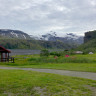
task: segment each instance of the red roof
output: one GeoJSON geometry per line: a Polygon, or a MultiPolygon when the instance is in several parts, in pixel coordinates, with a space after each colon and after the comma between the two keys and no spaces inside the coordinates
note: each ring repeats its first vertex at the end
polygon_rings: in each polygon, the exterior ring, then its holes
{"type": "Polygon", "coordinates": [[[5,52],[10,53],[12,52],[8,50],[1,46],[0,47],[0,52],[5,52]]]}

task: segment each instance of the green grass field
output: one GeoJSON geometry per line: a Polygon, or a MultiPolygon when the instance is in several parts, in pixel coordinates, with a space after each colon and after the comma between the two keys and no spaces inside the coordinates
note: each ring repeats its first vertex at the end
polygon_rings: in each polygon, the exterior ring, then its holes
{"type": "Polygon", "coordinates": [[[72,77],[62,76],[54,74],[46,73],[35,72],[31,71],[15,70],[6,70],[0,69],[0,96],[95,96],[96,90],[96,81],[84,79],[72,77]]]}
{"type": "MultiPolygon", "coordinates": [[[[16,70],[8,70],[0,69],[0,96],[95,96],[96,94],[96,81],[92,80],[78,78],[72,77],[64,76],[48,73],[43,73],[30,71],[16,70]]],[[[15,56],[15,63],[7,63],[9,62],[4,63],[0,63],[0,66],[18,67],[39,68],[55,69],[68,70],[83,71],[92,72],[96,72],[96,54],[92,54],[94,55],[72,55],[69,57],[61,56],[57,58],[52,57],[54,56],[45,57],[41,57],[38,55],[21,55],[15,56]]]]}
{"type": "Polygon", "coordinates": [[[93,55],[88,54],[90,55],[73,55],[67,58],[63,56],[59,57],[56,59],[52,56],[48,57],[41,57],[38,55],[22,55],[16,56],[15,61],[15,63],[0,63],[0,65],[5,66],[9,66],[20,67],[35,68],[40,68],[55,69],[70,70],[80,71],[95,72],[96,72],[96,54],[91,54],[93,55]]]}

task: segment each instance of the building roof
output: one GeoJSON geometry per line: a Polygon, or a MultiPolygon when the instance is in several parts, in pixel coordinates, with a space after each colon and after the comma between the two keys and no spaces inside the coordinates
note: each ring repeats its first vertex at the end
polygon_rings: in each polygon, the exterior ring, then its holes
{"type": "Polygon", "coordinates": [[[10,53],[12,52],[8,50],[1,46],[0,47],[0,54],[2,52],[3,53],[7,53],[5,52],[10,53]]]}
{"type": "Polygon", "coordinates": [[[75,51],[75,53],[80,54],[84,53],[81,51],[75,51]]]}

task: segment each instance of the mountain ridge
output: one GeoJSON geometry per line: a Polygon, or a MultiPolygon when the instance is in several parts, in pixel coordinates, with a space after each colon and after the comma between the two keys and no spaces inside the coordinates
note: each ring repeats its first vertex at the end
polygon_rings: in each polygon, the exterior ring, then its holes
{"type": "Polygon", "coordinates": [[[90,31],[85,33],[84,40],[84,44],[81,45],[77,48],[75,49],[83,51],[86,53],[91,52],[96,52],[96,30],[92,31],[90,31]]]}
{"type": "MultiPolygon", "coordinates": [[[[76,48],[79,44],[75,42],[72,42],[73,39],[71,38],[70,40],[70,37],[58,37],[55,31],[54,33],[47,35],[45,35],[46,39],[48,36],[48,40],[45,40],[44,35],[43,36],[38,38],[39,37],[34,37],[33,35],[31,36],[26,33],[25,33],[22,31],[18,30],[4,29],[0,29],[0,45],[4,46],[5,48],[12,49],[12,48],[15,49],[13,48],[17,49],[15,48],[20,49],[25,49],[23,48],[28,49],[28,48],[31,49],[43,49],[41,48],[45,49],[43,48],[50,49],[67,49],[76,48]]],[[[76,35],[70,34],[66,34],[69,35],[70,35],[74,37],[76,35]]],[[[77,36],[76,38],[78,39],[77,36]]],[[[76,42],[76,39],[75,40],[76,42]]]]}
{"type": "Polygon", "coordinates": [[[64,36],[61,37],[57,36],[56,32],[52,32],[54,33],[48,33],[44,35],[42,35],[40,39],[42,40],[51,41],[60,41],[64,43],[72,43],[79,44],[77,45],[83,44],[84,40],[84,37],[82,36],[78,36],[72,33],[68,33],[64,36]]]}
{"type": "Polygon", "coordinates": [[[11,38],[24,39],[31,39],[31,38],[28,34],[23,32],[24,31],[17,30],[5,29],[0,29],[0,36],[7,37],[7,38],[11,38]]]}

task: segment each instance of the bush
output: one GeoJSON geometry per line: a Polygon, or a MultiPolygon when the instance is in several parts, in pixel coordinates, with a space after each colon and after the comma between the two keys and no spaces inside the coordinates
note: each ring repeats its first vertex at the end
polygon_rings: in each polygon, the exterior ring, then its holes
{"type": "Polygon", "coordinates": [[[49,51],[46,49],[42,50],[41,49],[40,56],[48,57],[49,55],[49,51]]]}
{"type": "Polygon", "coordinates": [[[50,55],[56,56],[60,57],[58,56],[61,56],[61,53],[59,52],[51,52],[50,55]]]}

